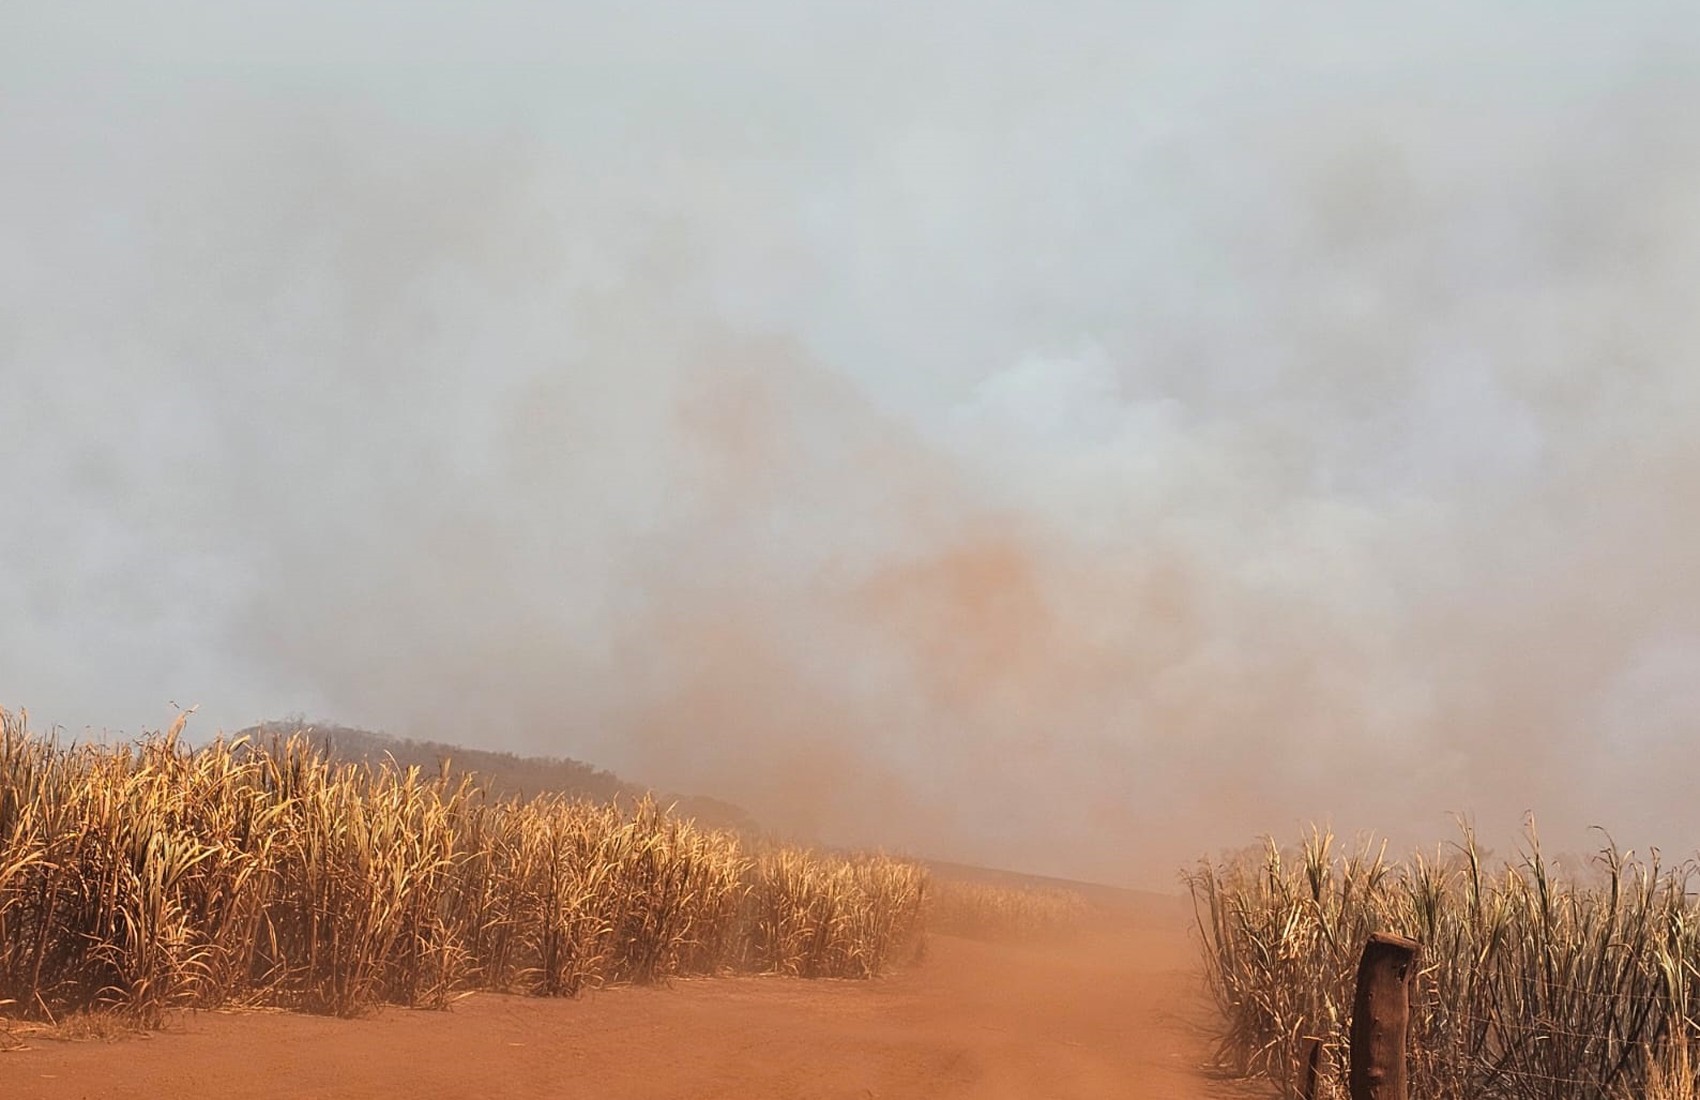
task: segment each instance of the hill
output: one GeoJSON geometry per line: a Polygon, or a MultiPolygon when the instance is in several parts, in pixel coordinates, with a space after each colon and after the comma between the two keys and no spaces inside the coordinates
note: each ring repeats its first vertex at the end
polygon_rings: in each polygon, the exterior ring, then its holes
{"type": "Polygon", "coordinates": [[[634,800],[648,795],[705,825],[753,835],[762,831],[756,821],[738,805],[706,796],[655,791],[584,762],[565,757],[525,756],[427,740],[419,740],[330,723],[288,719],[261,723],[240,732],[255,739],[302,733],[333,758],[377,764],[389,758],[402,767],[416,766],[433,774],[446,765],[452,774],[474,773],[496,797],[525,797],[549,792],[596,801],[634,800]]]}

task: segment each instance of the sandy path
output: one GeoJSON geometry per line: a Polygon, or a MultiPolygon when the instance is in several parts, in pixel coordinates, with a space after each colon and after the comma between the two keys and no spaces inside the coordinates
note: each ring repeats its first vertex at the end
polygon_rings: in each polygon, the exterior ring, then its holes
{"type": "Polygon", "coordinates": [[[1237,1095],[1207,1082],[1197,1068],[1205,1052],[1193,959],[1177,909],[1159,905],[1127,927],[1052,948],[994,945],[934,935],[924,963],[877,982],[810,982],[760,977],[681,982],[668,989],[616,989],[568,1002],[478,994],[447,1013],[389,1010],[367,1020],[345,1021],[270,1013],[184,1015],[164,1035],[114,1043],[33,1042],[32,1049],[0,1054],[0,1097],[51,1100],[148,1097],[198,1098],[537,1097],[662,1100],[666,1098],[1116,1098],[1186,1100],[1237,1095]]]}

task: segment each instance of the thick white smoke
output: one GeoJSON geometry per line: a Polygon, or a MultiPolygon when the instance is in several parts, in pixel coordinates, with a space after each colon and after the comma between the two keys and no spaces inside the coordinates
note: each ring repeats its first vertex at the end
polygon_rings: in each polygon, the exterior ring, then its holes
{"type": "Polygon", "coordinates": [[[375,4],[17,8],[0,22],[0,699],[76,729],[164,723],[170,703],[203,702],[203,733],[293,711],[477,745],[578,755],[660,785],[728,796],[782,827],[985,862],[1152,884],[1195,853],[1318,817],[1428,840],[1459,810],[1501,838],[1531,809],[1568,844],[1597,821],[1631,844],[1694,847],[1681,777],[1700,716],[1700,320],[1700,22],[1680,4],[1440,5],[1065,4],[637,6],[611,13],[514,2],[466,8],[375,4]]]}

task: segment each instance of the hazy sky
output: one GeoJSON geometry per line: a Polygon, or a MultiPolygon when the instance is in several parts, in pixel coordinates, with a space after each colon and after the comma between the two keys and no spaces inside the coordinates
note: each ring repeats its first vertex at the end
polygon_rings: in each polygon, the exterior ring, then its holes
{"type": "Polygon", "coordinates": [[[0,15],[0,702],[71,730],[157,727],[194,702],[200,735],[290,713],[485,746],[577,756],[656,784],[732,797],[765,819],[830,838],[1118,881],[1161,883],[1191,855],[1319,818],[1427,841],[1459,810],[1506,843],[1526,810],[1573,847],[1599,822],[1628,844],[1693,852],[1700,645],[1700,17],[1691,3],[676,3],[12,3],[0,15]]]}

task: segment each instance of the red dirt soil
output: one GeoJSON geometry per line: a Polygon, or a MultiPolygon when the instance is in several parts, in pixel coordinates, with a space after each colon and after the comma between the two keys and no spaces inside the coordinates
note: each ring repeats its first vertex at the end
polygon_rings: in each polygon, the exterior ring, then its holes
{"type": "Polygon", "coordinates": [[[154,1037],[106,1043],[28,1039],[29,1048],[0,1054],[0,1096],[12,1100],[96,1100],[100,1098],[445,1098],[481,1097],[661,1100],[668,1098],[946,1098],[1196,1100],[1261,1095],[1209,1080],[1203,1069],[1209,1020],[1181,907],[1170,899],[1149,899],[1117,927],[1054,946],[992,944],[933,935],[923,961],[872,983],[740,977],[675,983],[671,988],[620,988],[569,1001],[482,994],[466,998],[448,1013],[391,1009],[355,1022],[280,1013],[184,1013],[154,1037]]]}

